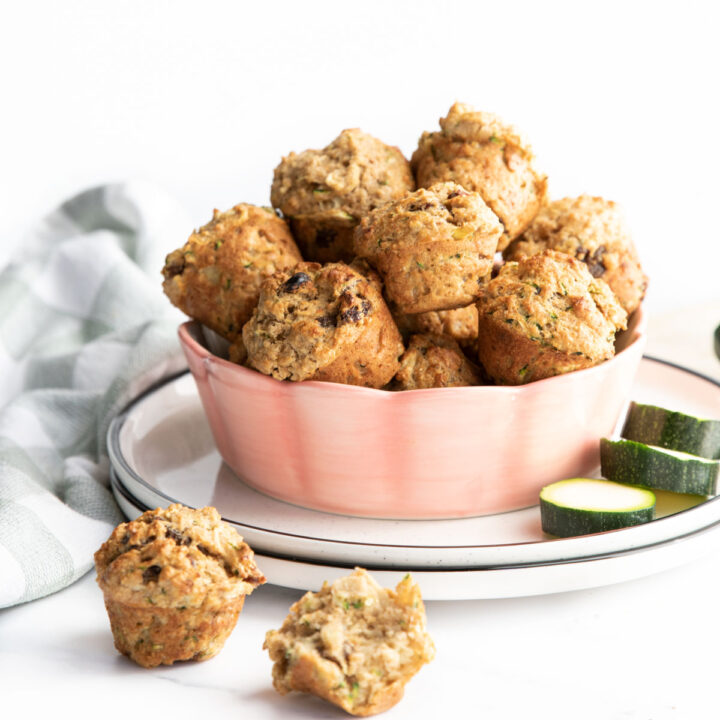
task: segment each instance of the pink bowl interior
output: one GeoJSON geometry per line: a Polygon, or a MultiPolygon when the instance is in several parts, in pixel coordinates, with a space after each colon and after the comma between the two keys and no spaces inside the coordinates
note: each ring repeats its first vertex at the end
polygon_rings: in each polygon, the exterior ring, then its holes
{"type": "Polygon", "coordinates": [[[393,392],[321,382],[286,383],[232,363],[211,352],[202,326],[189,321],[178,330],[182,344],[220,454],[241,480],[270,496],[309,508],[352,515],[388,518],[455,518],[510,510],[535,504],[540,488],[552,480],[589,474],[599,466],[599,439],[612,433],[624,408],[645,344],[645,322],[640,309],[631,316],[629,329],[618,337],[616,357],[598,366],[517,387],[482,386],[393,392]]]}

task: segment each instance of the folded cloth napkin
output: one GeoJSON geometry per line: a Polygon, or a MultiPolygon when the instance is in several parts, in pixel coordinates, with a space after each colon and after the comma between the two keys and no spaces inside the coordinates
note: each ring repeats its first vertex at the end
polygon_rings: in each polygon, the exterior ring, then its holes
{"type": "Polygon", "coordinates": [[[94,552],[123,518],[109,490],[105,436],[110,421],[129,401],[162,378],[185,367],[175,333],[180,317],[162,294],[160,272],[165,254],[182,243],[190,228],[182,209],[157,188],[145,183],[133,182],[94,188],[71,199],[37,225],[19,245],[18,251],[0,274],[0,548],[0,608],[51,594],[75,581],[92,567],[94,552]]]}

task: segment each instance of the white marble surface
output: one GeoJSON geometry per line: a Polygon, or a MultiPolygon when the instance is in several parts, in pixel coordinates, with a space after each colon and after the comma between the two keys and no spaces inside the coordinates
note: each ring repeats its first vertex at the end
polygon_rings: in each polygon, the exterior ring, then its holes
{"type": "MultiPolygon", "coordinates": [[[[437,658],[409,683],[404,700],[383,717],[399,720],[403,718],[472,717],[512,720],[516,718],[584,720],[663,720],[708,719],[718,715],[716,650],[720,637],[715,611],[720,603],[720,558],[710,558],[651,577],[606,588],[522,599],[428,603],[429,628],[437,646],[437,658]]],[[[209,661],[149,670],[140,668],[114,652],[101,594],[91,573],[75,585],[51,597],[0,612],[0,693],[3,718],[39,718],[57,714],[76,718],[175,717],[312,718],[339,718],[346,715],[317,699],[299,695],[280,697],[271,687],[269,658],[261,649],[265,630],[278,626],[298,593],[265,585],[248,600],[237,627],[221,654],[209,661]]]]}

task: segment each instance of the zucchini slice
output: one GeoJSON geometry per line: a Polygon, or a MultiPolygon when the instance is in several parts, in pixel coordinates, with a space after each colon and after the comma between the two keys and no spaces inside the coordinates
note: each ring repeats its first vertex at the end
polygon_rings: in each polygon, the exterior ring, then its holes
{"type": "Polygon", "coordinates": [[[630,406],[625,424],[621,433],[621,437],[650,445],[675,450],[706,458],[715,459],[720,458],[720,420],[707,420],[649,405],[645,405],[633,402],[630,406]]]}
{"type": "Polygon", "coordinates": [[[652,446],[631,440],[622,440],[614,441],[603,438],[600,442],[601,468],[602,475],[610,480],[680,493],[708,496],[717,494],[720,475],[720,460],[712,460],[669,449],[652,446]]]}
{"type": "Polygon", "coordinates": [[[653,493],[645,489],[623,485],[606,480],[596,479],[575,478],[555,482],[542,488],[540,495],[540,504],[542,528],[544,532],[561,537],[568,537],[612,530],[648,522],[653,519],[656,499],[653,493]]]}

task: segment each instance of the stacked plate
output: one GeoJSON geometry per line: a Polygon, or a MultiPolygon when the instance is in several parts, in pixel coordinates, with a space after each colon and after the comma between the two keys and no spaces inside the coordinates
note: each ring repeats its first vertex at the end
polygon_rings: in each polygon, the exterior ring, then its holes
{"type": "MultiPolygon", "coordinates": [[[[451,520],[381,520],[336,515],[305,509],[266,496],[245,485],[223,462],[216,450],[192,376],[186,374],[170,379],[142,397],[112,422],[108,435],[112,489],[124,513],[131,519],[146,510],[176,502],[192,507],[215,506],[226,521],[233,524],[258,555],[258,564],[272,583],[300,589],[316,589],[358,565],[371,569],[379,581],[391,585],[412,570],[427,599],[493,598],[550,593],[598,586],[645,576],[683,563],[720,546],[720,500],[658,493],[658,519],[641,526],[577,538],[553,539],[542,533],[538,506],[499,514],[451,520]]],[[[720,384],[690,371],[655,359],[643,358],[631,398],[701,416],[715,417],[720,407],[720,384]]]]}

